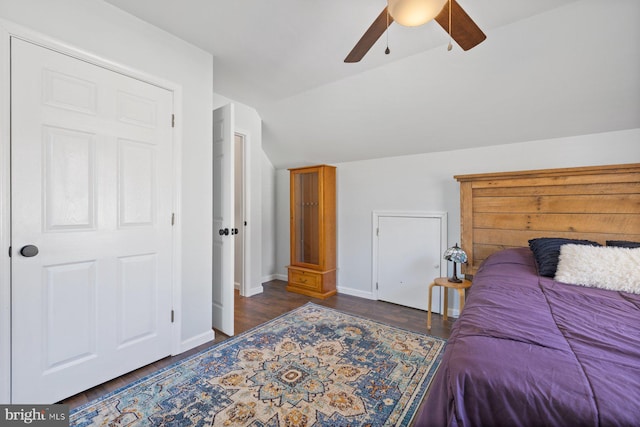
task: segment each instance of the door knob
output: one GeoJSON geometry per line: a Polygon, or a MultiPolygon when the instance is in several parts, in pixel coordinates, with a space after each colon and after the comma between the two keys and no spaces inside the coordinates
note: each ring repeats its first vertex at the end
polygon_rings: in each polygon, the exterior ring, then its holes
{"type": "Polygon", "coordinates": [[[36,256],[39,252],[37,246],[33,245],[26,245],[20,249],[20,254],[25,257],[32,257],[36,256]]]}
{"type": "Polygon", "coordinates": [[[219,235],[229,235],[229,229],[227,228],[223,228],[225,229],[220,229],[219,231],[219,235]]]}

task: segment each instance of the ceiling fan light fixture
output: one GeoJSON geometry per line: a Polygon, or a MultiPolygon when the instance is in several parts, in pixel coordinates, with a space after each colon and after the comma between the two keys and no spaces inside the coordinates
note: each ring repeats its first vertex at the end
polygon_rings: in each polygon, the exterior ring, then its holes
{"type": "Polygon", "coordinates": [[[410,27],[422,25],[436,17],[447,2],[447,0],[388,0],[388,9],[389,13],[398,24],[410,27]]]}

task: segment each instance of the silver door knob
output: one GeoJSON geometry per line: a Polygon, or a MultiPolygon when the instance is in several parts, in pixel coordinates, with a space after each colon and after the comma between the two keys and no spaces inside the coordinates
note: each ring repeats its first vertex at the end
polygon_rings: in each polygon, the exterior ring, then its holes
{"type": "Polygon", "coordinates": [[[37,246],[33,245],[26,245],[20,249],[20,254],[25,257],[32,257],[36,256],[39,252],[37,246]]]}

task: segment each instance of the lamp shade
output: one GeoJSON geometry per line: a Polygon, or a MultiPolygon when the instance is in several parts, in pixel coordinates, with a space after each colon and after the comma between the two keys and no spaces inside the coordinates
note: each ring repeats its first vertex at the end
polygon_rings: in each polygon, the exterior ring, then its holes
{"type": "Polygon", "coordinates": [[[458,263],[466,263],[468,258],[466,253],[459,247],[456,242],[456,245],[447,249],[444,254],[443,258],[449,261],[452,261],[458,263]]]}
{"type": "Polygon", "coordinates": [[[436,17],[445,5],[448,0],[388,0],[388,12],[398,24],[409,27],[422,25],[436,17]]]}

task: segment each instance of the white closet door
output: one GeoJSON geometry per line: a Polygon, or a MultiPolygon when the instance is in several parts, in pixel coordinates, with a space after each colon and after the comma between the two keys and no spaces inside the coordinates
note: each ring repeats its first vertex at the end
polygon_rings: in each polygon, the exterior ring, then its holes
{"type": "Polygon", "coordinates": [[[171,311],[172,241],[171,218],[172,170],[171,92],[123,75],[18,39],[13,39],[11,47],[12,209],[12,402],[17,403],[52,403],[161,358],[170,354],[171,311]]]}
{"type": "MultiPolygon", "coordinates": [[[[443,245],[442,217],[397,216],[378,216],[377,235],[378,262],[377,269],[378,299],[427,311],[428,305],[428,287],[435,277],[441,277],[443,245]]],[[[437,293],[438,289],[434,289],[433,311],[440,312],[440,295],[437,293]]]]}

